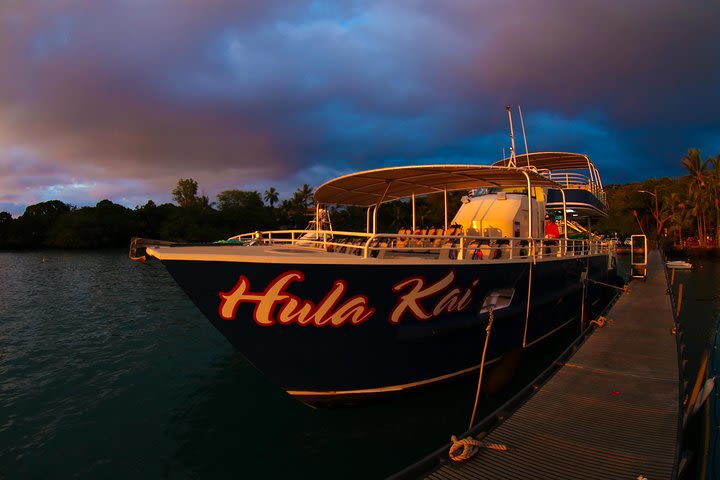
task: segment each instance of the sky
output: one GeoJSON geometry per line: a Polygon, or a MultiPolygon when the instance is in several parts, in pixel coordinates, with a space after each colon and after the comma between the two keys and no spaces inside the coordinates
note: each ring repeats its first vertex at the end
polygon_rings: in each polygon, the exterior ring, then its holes
{"type": "Polygon", "coordinates": [[[493,163],[510,145],[506,103],[513,106],[518,154],[524,152],[517,107],[522,107],[529,151],[568,151],[588,154],[598,166],[605,184],[684,174],[679,161],[690,147],[702,149],[703,157],[720,154],[720,3],[716,0],[586,0],[427,1],[129,0],[1,0],[0,17],[0,209],[19,216],[29,204],[56,199],[75,205],[92,205],[105,198],[129,207],[172,200],[170,192],[180,178],[194,178],[211,201],[221,190],[277,188],[285,199],[304,182],[315,187],[336,176],[372,168],[430,163],[493,163]]]}

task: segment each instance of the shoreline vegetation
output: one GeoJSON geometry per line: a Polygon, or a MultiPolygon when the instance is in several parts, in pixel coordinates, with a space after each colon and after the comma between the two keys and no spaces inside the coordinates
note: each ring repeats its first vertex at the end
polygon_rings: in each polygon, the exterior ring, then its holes
{"type": "MultiPolygon", "coordinates": [[[[131,209],[104,199],[93,206],[76,207],[58,200],[52,200],[28,206],[21,216],[14,218],[7,212],[0,212],[0,250],[14,250],[56,248],[63,249],[84,249],[126,247],[132,236],[162,239],[181,242],[213,242],[241,233],[259,230],[305,228],[314,213],[312,202],[313,188],[306,184],[296,190],[291,198],[280,201],[277,190],[271,187],[262,194],[256,191],[228,190],[219,193],[213,203],[204,195],[198,195],[198,182],[190,178],[180,180],[172,192],[175,203],[155,204],[151,199],[144,205],[131,209]]],[[[720,246],[720,153],[703,161],[700,150],[690,149],[680,162],[689,173],[677,178],[662,178],[605,187],[610,207],[608,216],[593,226],[595,231],[622,239],[630,235],[643,233],[664,248],[702,249],[720,246]]],[[[378,212],[379,228],[385,231],[396,231],[411,224],[411,207],[409,202],[396,201],[383,205],[378,212]]],[[[331,207],[331,216],[335,230],[363,230],[365,226],[365,209],[355,207],[339,208],[331,207]]],[[[421,225],[438,225],[442,223],[442,194],[416,199],[416,213],[421,225]]],[[[448,197],[450,210],[459,208],[462,193],[454,192],[448,197]]]]}

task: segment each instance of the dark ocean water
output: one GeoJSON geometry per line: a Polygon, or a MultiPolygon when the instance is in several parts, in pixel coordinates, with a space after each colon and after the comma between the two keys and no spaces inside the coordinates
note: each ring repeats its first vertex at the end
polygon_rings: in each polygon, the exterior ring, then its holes
{"type": "MultiPolygon", "coordinates": [[[[701,256],[680,259],[691,261],[693,265],[692,271],[676,271],[673,291],[678,294],[680,284],[684,285],[679,322],[684,333],[683,339],[687,348],[687,358],[686,377],[691,389],[696,379],[698,370],[700,366],[702,354],[707,347],[714,351],[710,364],[710,376],[720,374],[720,337],[716,334],[720,317],[720,258],[701,256]]],[[[705,407],[698,412],[698,417],[691,421],[687,441],[688,447],[693,450],[699,462],[689,471],[689,478],[715,479],[720,478],[720,403],[717,391],[705,407]]]]}
{"type": "MultiPolygon", "coordinates": [[[[251,367],[200,314],[159,263],[137,264],[128,260],[124,252],[48,252],[0,253],[0,478],[279,478],[382,478],[406,466],[467,429],[477,380],[471,377],[418,393],[349,408],[313,409],[291,399],[251,367]]],[[[504,392],[484,398],[480,419],[547,366],[576,332],[568,332],[527,355],[521,372],[504,392]]],[[[694,285],[688,272],[683,314],[709,323],[720,303],[707,278],[716,286],[720,277],[720,262],[699,271],[710,276],[694,285]]],[[[711,333],[699,328],[698,342],[711,333]]]]}

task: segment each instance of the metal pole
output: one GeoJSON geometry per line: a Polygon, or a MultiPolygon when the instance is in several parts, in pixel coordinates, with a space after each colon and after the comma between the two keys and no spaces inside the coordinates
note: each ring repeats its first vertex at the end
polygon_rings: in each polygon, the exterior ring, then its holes
{"type": "Polygon", "coordinates": [[[564,233],[564,237],[567,241],[567,213],[566,200],[565,193],[563,189],[560,189],[561,194],[563,203],[563,211],[564,233]]]}
{"type": "Polygon", "coordinates": [[[511,111],[510,105],[506,105],[506,110],[508,114],[509,120],[510,129],[511,149],[510,159],[507,166],[512,167],[516,167],[515,146],[513,129],[511,111]]]}
{"type": "Polygon", "coordinates": [[[370,211],[372,207],[368,207],[366,211],[366,233],[370,233],[370,211]]]}
{"type": "Polygon", "coordinates": [[[316,203],[315,221],[316,225],[316,240],[319,240],[320,224],[320,215],[319,217],[320,204],[316,203]]]}
{"type": "Polygon", "coordinates": [[[416,227],[416,214],[415,195],[413,191],[412,196],[412,233],[414,234],[416,227]]]}
{"type": "Polygon", "coordinates": [[[526,178],[527,182],[528,190],[528,236],[530,244],[527,248],[531,248],[531,252],[534,261],[535,255],[534,243],[532,240],[532,191],[531,182],[527,171],[522,170],[522,172],[526,178]]]}
{"type": "Polygon", "coordinates": [[[526,153],[527,165],[529,167],[531,166],[529,156],[529,152],[528,148],[526,135],[524,126],[524,122],[522,112],[520,105],[518,105],[519,112],[521,123],[522,130],[524,141],[526,153]]]}
{"type": "Polygon", "coordinates": [[[447,230],[448,226],[448,212],[447,191],[447,187],[444,191],[444,229],[447,230]]]}
{"type": "Polygon", "coordinates": [[[385,199],[386,197],[387,192],[389,189],[391,185],[391,181],[387,181],[386,187],[381,198],[380,199],[375,205],[373,212],[373,235],[375,235],[377,230],[377,211],[379,207],[385,199]]]}
{"type": "Polygon", "coordinates": [[[376,234],[377,222],[377,215],[378,205],[375,205],[373,208],[373,228],[372,233],[375,234],[376,234]]]}

